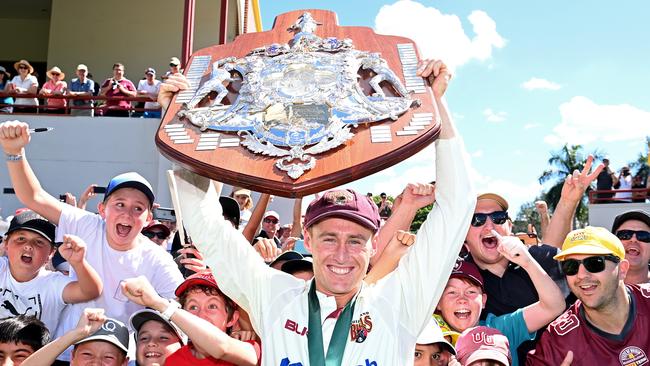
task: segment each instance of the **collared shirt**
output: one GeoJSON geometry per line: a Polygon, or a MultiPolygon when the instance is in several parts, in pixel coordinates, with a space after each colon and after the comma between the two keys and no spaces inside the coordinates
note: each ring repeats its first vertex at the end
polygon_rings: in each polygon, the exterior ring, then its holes
{"type": "MultiPolygon", "coordinates": [[[[462,140],[457,138],[436,141],[436,174],[438,178],[435,204],[418,232],[416,242],[402,259],[397,269],[374,285],[362,285],[356,300],[352,321],[347,335],[342,365],[351,366],[363,365],[402,366],[413,364],[416,338],[427,323],[441,295],[467,231],[474,207],[476,195],[472,192],[462,140]]],[[[224,221],[218,195],[212,188],[205,193],[182,179],[178,179],[178,189],[186,227],[218,282],[221,290],[243,308],[250,316],[254,328],[262,340],[262,365],[309,365],[307,332],[308,322],[308,291],[311,283],[268,267],[240,233],[224,221]]],[[[334,320],[326,317],[336,309],[335,298],[318,294],[321,310],[324,350],[329,346],[334,320]]]]}
{"type": "MultiPolygon", "coordinates": [[[[83,92],[90,93],[91,96],[94,91],[94,81],[86,78],[83,83],[77,78],[71,80],[69,90],[73,92],[83,92]]],[[[73,105],[79,106],[86,105],[91,105],[93,101],[87,100],[73,100],[73,105]]]]}

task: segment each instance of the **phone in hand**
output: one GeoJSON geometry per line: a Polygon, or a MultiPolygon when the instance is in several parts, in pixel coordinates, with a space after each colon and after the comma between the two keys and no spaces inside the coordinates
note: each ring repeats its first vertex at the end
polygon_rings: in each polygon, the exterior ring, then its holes
{"type": "Polygon", "coordinates": [[[163,221],[168,221],[175,222],[176,220],[175,213],[173,208],[169,208],[157,207],[159,208],[154,208],[153,212],[153,216],[154,220],[163,221]]]}
{"type": "Polygon", "coordinates": [[[62,202],[66,202],[66,198],[67,198],[66,194],[63,194],[59,195],[59,200],[62,202]]]}
{"type": "Polygon", "coordinates": [[[94,186],[93,189],[93,193],[98,194],[105,194],[106,192],[106,187],[94,186]]]}
{"type": "Polygon", "coordinates": [[[15,190],[12,188],[4,188],[3,190],[3,194],[15,194],[15,190]]]}

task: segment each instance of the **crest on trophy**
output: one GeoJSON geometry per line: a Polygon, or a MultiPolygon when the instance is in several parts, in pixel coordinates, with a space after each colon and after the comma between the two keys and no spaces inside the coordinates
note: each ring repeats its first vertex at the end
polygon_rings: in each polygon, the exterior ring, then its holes
{"type": "Polygon", "coordinates": [[[197,172],[228,183],[248,186],[255,190],[287,196],[300,196],[331,187],[372,173],[391,161],[399,161],[413,154],[435,139],[439,127],[430,91],[423,79],[415,76],[417,58],[414,43],[401,37],[375,35],[369,28],[353,27],[337,27],[334,13],[320,10],[290,12],[277,17],[273,31],[240,35],[232,44],[220,45],[198,51],[193,55],[185,74],[191,86],[177,96],[164,117],[156,140],[162,153],[197,172]],[[425,136],[427,141],[408,147],[408,140],[398,144],[390,144],[395,140],[421,139],[425,136]],[[338,153],[346,157],[338,168],[332,166],[338,153]],[[396,157],[395,150],[380,151],[382,146],[397,148],[400,154],[396,157]],[[367,156],[352,157],[345,153],[346,147],[353,153],[367,156]],[[381,158],[388,160],[371,166],[370,162],[381,158]],[[378,43],[380,49],[368,48],[368,43],[378,43]],[[355,173],[344,173],[351,168],[355,173]]]}

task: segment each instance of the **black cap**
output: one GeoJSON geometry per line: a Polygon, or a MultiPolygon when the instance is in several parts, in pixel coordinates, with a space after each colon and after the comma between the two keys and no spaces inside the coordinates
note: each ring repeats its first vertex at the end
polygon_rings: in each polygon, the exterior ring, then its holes
{"type": "Polygon", "coordinates": [[[622,224],[627,221],[632,220],[637,220],[643,222],[650,227],[650,214],[644,211],[640,210],[635,211],[629,211],[619,215],[615,218],[613,223],[611,233],[615,233],[622,224]]]}
{"type": "Polygon", "coordinates": [[[236,221],[236,227],[238,227],[240,223],[240,209],[239,205],[236,200],[230,197],[224,196],[220,196],[219,200],[222,207],[222,212],[224,216],[231,218],[236,221]]]}
{"type": "Polygon", "coordinates": [[[55,225],[51,223],[43,217],[30,210],[26,210],[15,216],[12,220],[6,234],[19,230],[28,230],[39,234],[47,239],[54,246],[55,234],[56,229],[55,225]]]}
{"type": "Polygon", "coordinates": [[[128,353],[129,339],[129,332],[127,327],[121,322],[111,318],[107,318],[100,328],[94,333],[75,343],[75,345],[91,341],[103,341],[111,343],[126,353],[128,353]]]}
{"type": "Polygon", "coordinates": [[[273,265],[280,261],[284,261],[297,260],[303,259],[304,257],[303,255],[295,251],[292,250],[286,251],[280,255],[268,265],[273,268],[273,265]]]}
{"type": "Polygon", "coordinates": [[[283,272],[291,274],[302,271],[313,271],[313,265],[312,258],[306,258],[299,259],[289,260],[282,264],[281,268],[280,268],[283,272]]]}

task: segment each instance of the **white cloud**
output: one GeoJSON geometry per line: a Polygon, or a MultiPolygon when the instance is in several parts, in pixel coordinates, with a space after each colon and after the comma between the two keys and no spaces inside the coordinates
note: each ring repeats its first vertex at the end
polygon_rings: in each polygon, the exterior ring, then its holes
{"type": "Polygon", "coordinates": [[[509,202],[509,212],[511,217],[515,217],[519,211],[520,206],[524,203],[531,201],[538,195],[541,190],[540,184],[536,181],[532,181],[523,185],[515,183],[511,180],[507,180],[483,175],[471,166],[470,171],[470,178],[474,183],[475,190],[479,193],[488,192],[496,193],[503,196],[509,202]]]}
{"type": "Polygon", "coordinates": [[[522,88],[529,90],[536,90],[540,89],[547,90],[559,90],[562,86],[559,84],[545,79],[533,77],[525,82],[521,84],[522,88]]]}
{"type": "Polygon", "coordinates": [[[496,23],[486,12],[479,10],[474,10],[467,18],[472,26],[474,34],[472,39],[466,34],[459,17],[453,14],[444,14],[434,7],[427,7],[417,2],[409,0],[401,0],[389,5],[384,5],[379,11],[375,19],[375,28],[378,33],[403,36],[414,40],[418,45],[422,58],[443,59],[451,70],[472,60],[484,61],[491,58],[493,49],[505,47],[506,41],[496,30],[496,23]]]}
{"type": "Polygon", "coordinates": [[[474,158],[478,158],[482,157],[484,153],[482,149],[481,151],[480,149],[470,154],[470,156],[474,158]]]}
{"type": "Polygon", "coordinates": [[[573,144],[585,144],[596,141],[610,142],[615,141],[635,141],[650,135],[650,112],[638,108],[628,104],[609,105],[605,104],[598,104],[583,96],[577,96],[559,106],[561,122],[553,128],[553,134],[544,137],[545,142],[552,145],[573,144]]]}
{"type": "Polygon", "coordinates": [[[541,126],[541,124],[535,123],[528,123],[523,126],[524,129],[529,129],[536,128],[541,126]]]}
{"type": "Polygon", "coordinates": [[[496,112],[491,109],[492,108],[487,108],[482,112],[488,122],[496,122],[494,123],[506,121],[505,120],[507,115],[507,113],[502,111],[496,112]]]}

